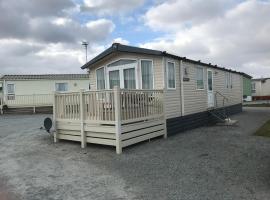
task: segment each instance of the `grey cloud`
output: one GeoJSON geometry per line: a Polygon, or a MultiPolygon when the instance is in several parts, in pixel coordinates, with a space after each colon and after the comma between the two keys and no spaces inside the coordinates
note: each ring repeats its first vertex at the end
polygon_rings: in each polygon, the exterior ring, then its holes
{"type": "Polygon", "coordinates": [[[56,0],[58,1],[52,0],[47,1],[41,0],[30,1],[24,0],[20,4],[16,3],[17,1],[12,0],[10,1],[0,1],[0,39],[6,38],[34,40],[38,42],[55,43],[63,42],[66,43],[72,43],[84,40],[89,40],[89,42],[99,42],[104,40],[113,29],[114,25],[110,20],[96,20],[99,22],[89,28],[79,22],[75,21],[67,16],[64,10],[73,6],[74,6],[73,1],[56,0]],[[62,25],[58,25],[52,22],[57,16],[69,19],[67,23],[62,25]]]}
{"type": "Polygon", "coordinates": [[[52,16],[61,16],[65,14],[65,10],[74,7],[75,5],[72,0],[32,0],[34,1],[26,0],[0,0],[0,4],[1,12],[3,8],[4,9],[12,13],[17,13],[22,16],[27,15],[31,17],[52,16]]]}
{"type": "Polygon", "coordinates": [[[94,0],[86,0],[85,3],[86,4],[81,5],[80,8],[82,12],[88,12],[93,14],[104,15],[117,15],[125,13],[134,9],[140,6],[144,3],[144,0],[112,0],[102,0],[98,1],[94,0]],[[91,5],[87,5],[87,1],[89,1],[91,5]]]}
{"type": "MultiPolygon", "coordinates": [[[[218,17],[211,17],[207,20],[198,21],[186,29],[181,29],[182,17],[171,22],[170,22],[173,29],[169,30],[170,35],[172,35],[169,40],[165,37],[155,41],[145,43],[144,46],[151,47],[156,47],[163,48],[168,51],[174,51],[175,53],[195,59],[218,64],[229,68],[233,68],[250,74],[256,76],[263,74],[270,77],[270,42],[269,38],[270,26],[268,19],[270,19],[270,2],[258,1],[254,0],[250,1],[237,2],[218,17]]],[[[166,27],[166,24],[162,14],[158,17],[152,18],[145,17],[147,23],[155,21],[159,23],[158,26],[166,27]]],[[[157,6],[151,9],[154,13],[161,8],[157,6]]],[[[200,13],[200,10],[194,8],[193,13],[200,13]]],[[[188,7],[194,3],[190,2],[188,6],[188,7]]],[[[175,15],[171,11],[170,15],[175,15]]],[[[157,28],[148,25],[154,29],[157,28]]]]}
{"type": "Polygon", "coordinates": [[[167,1],[161,3],[156,6],[149,9],[145,15],[144,19],[145,19],[147,25],[156,30],[164,30],[164,26],[168,30],[172,29],[176,29],[187,28],[196,24],[202,23],[210,20],[214,18],[221,17],[229,9],[235,5],[235,1],[231,0],[192,0],[194,1],[186,0],[173,0],[167,1]]]}

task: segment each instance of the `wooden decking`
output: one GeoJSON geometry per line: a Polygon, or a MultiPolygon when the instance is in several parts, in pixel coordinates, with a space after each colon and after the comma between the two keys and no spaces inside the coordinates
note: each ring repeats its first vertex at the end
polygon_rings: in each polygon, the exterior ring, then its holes
{"type": "Polygon", "coordinates": [[[148,139],[162,135],[166,138],[166,123],[163,106],[163,90],[120,90],[118,87],[113,90],[93,91],[84,91],[69,93],[59,93],[55,94],[54,103],[54,120],[56,129],[55,136],[55,142],[59,139],[78,141],[80,141],[83,149],[87,143],[92,143],[115,146],[117,153],[122,153],[122,148],[148,139]]]}

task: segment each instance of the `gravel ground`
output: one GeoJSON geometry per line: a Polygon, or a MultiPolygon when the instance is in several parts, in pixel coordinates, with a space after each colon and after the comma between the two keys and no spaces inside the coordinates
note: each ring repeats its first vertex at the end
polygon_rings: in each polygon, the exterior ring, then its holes
{"type": "Polygon", "coordinates": [[[245,108],[243,113],[231,117],[239,120],[239,127],[203,127],[170,137],[166,140],[161,138],[141,143],[125,149],[122,155],[116,155],[114,148],[97,145],[90,145],[85,149],[81,149],[79,143],[62,141],[54,145],[51,137],[39,128],[46,115],[12,115],[0,116],[0,200],[35,200],[60,199],[69,200],[74,199],[78,200],[91,199],[155,199],[159,200],[174,199],[188,199],[192,200],[207,199],[215,200],[222,199],[270,199],[270,139],[251,135],[270,117],[270,108],[245,108]]]}

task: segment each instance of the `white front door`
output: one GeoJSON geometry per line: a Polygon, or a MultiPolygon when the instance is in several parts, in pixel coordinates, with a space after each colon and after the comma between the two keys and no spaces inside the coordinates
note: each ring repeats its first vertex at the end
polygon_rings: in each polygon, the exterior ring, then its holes
{"type": "Polygon", "coordinates": [[[212,70],[207,70],[207,85],[208,101],[208,107],[214,107],[214,100],[213,85],[213,74],[212,70]]]}
{"type": "Polygon", "coordinates": [[[133,64],[127,64],[118,66],[110,67],[107,68],[107,84],[108,82],[107,88],[112,89],[115,87],[113,86],[118,86],[123,89],[138,89],[138,83],[136,80],[137,74],[136,67],[136,63],[131,63],[133,64]]]}

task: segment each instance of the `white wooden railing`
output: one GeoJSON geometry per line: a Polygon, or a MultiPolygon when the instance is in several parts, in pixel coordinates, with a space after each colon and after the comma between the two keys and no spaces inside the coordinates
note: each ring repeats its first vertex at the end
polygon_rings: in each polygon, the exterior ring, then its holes
{"type": "Polygon", "coordinates": [[[53,94],[33,94],[31,95],[9,95],[5,96],[5,99],[3,103],[9,107],[32,107],[37,106],[35,107],[42,106],[52,106],[53,104],[53,94]]]}
{"type": "Polygon", "coordinates": [[[81,103],[82,103],[83,120],[94,121],[99,121],[114,122],[116,119],[116,110],[121,113],[121,121],[127,123],[132,122],[135,120],[143,120],[152,116],[156,117],[164,114],[163,101],[163,90],[119,90],[113,89],[115,90],[89,91],[74,92],[64,93],[55,93],[55,115],[56,119],[60,119],[79,120],[81,119],[81,103]],[[121,110],[117,110],[117,103],[119,103],[119,109],[121,110]],[[116,94],[120,97],[116,98],[116,94]],[[119,102],[115,101],[119,99],[119,102]]]}
{"type": "Polygon", "coordinates": [[[81,147],[85,148],[87,143],[94,143],[115,146],[118,154],[122,152],[122,148],[136,143],[156,137],[161,136],[167,137],[166,124],[166,119],[164,114],[163,97],[163,90],[123,90],[116,87],[112,90],[92,91],[86,91],[62,93],[55,93],[53,111],[53,118],[55,131],[54,134],[54,141],[56,142],[60,139],[79,141],[81,142],[81,147]]]}

